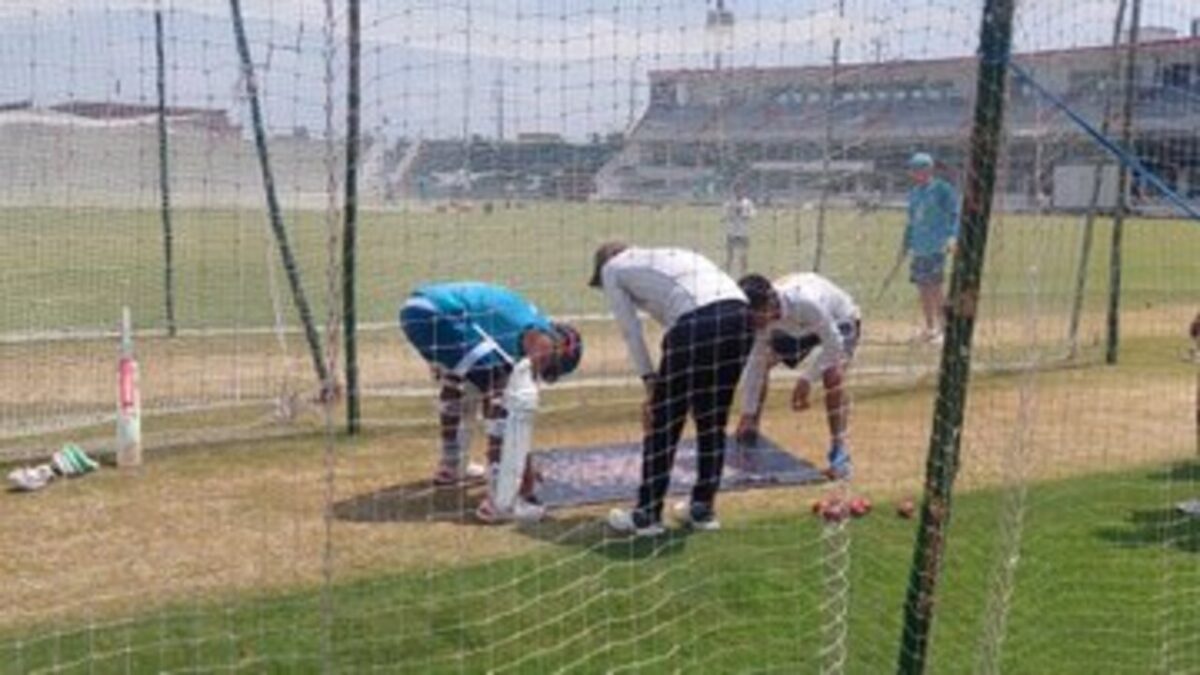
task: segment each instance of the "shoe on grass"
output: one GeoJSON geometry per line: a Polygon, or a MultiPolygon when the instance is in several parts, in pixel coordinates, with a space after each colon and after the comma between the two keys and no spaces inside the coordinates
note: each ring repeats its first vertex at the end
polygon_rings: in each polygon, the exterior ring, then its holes
{"type": "Polygon", "coordinates": [[[608,526],[617,533],[632,535],[636,537],[651,537],[660,536],[665,533],[665,529],[660,521],[651,520],[641,512],[618,508],[614,508],[610,512],[607,519],[608,526]]]}
{"type": "Polygon", "coordinates": [[[689,501],[679,501],[673,506],[674,515],[679,522],[692,530],[701,531],[715,531],[720,529],[721,525],[711,505],[689,501]]]}

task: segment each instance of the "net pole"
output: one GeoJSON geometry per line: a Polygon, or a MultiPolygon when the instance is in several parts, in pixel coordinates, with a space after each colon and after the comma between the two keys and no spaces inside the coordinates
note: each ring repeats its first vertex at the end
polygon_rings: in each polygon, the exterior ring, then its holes
{"type": "MultiPolygon", "coordinates": [[[[1115,210],[1111,238],[1109,269],[1109,291],[1107,317],[1106,363],[1111,365],[1117,363],[1119,347],[1119,309],[1121,285],[1122,244],[1125,216],[1128,205],[1127,192],[1129,180],[1129,168],[1124,163],[1119,170],[1115,210]]],[[[1137,47],[1140,20],[1141,0],[1132,0],[1131,17],[1125,70],[1121,136],[1122,146],[1136,157],[1136,152],[1132,145],[1132,125],[1136,70],[1137,47]]]]}
{"type": "MultiPolygon", "coordinates": [[[[837,94],[841,44],[840,32],[842,27],[839,23],[838,32],[833,41],[830,80],[826,110],[826,117],[824,133],[824,150],[822,160],[822,173],[815,236],[813,271],[819,273],[822,268],[825,247],[826,219],[830,189],[830,171],[833,148],[834,120],[836,112],[836,98],[837,94]]],[[[845,0],[838,0],[838,14],[839,20],[844,18],[845,0]]]]}
{"type": "Polygon", "coordinates": [[[946,312],[946,333],[926,469],[925,489],[905,605],[898,673],[923,673],[934,611],[935,592],[949,523],[953,482],[957,472],[971,357],[971,346],[980,290],[1004,110],[1005,75],[1010,53],[1015,0],[986,0],[982,16],[976,98],[967,188],[964,200],[960,253],[955,260],[946,312]]]}
{"type": "Polygon", "coordinates": [[[233,26],[243,79],[247,90],[256,147],[267,203],[270,225],[276,241],[298,313],[302,323],[311,358],[321,389],[322,399],[334,390],[327,366],[322,356],[322,349],[309,304],[303,289],[298,266],[294,258],[282,218],[269,157],[265,130],[254,69],[252,63],[239,0],[230,0],[233,26]]]}
{"type": "Polygon", "coordinates": [[[361,416],[356,337],[357,333],[356,310],[356,248],[358,201],[357,187],[361,97],[360,92],[361,20],[359,0],[348,0],[347,27],[348,39],[347,128],[345,176],[345,196],[342,273],[343,289],[343,320],[347,406],[347,432],[352,435],[357,434],[361,427],[361,416]]]}
{"type": "MultiPolygon", "coordinates": [[[[1069,354],[1072,359],[1078,355],[1078,333],[1086,287],[1087,274],[1094,240],[1094,230],[1095,218],[1102,186],[1104,162],[1098,161],[1094,171],[1093,180],[1088,209],[1086,213],[1080,248],[1080,255],[1076,275],[1068,334],[1069,354]]],[[[1119,81],[1121,62],[1119,52],[1121,36],[1127,4],[1127,0],[1119,0],[1113,30],[1112,74],[1111,81],[1119,81]]],[[[1105,136],[1109,134],[1112,103],[1111,89],[1106,88],[1103,116],[1101,122],[1101,134],[1105,136]]]]}
{"type": "Polygon", "coordinates": [[[163,235],[164,271],[164,300],[168,337],[175,337],[177,330],[175,313],[173,251],[173,230],[172,226],[168,154],[169,147],[166,118],[166,90],[164,32],[162,12],[160,3],[156,3],[154,14],[156,54],[156,83],[158,104],[157,111],[160,204],[160,213],[163,235]]]}

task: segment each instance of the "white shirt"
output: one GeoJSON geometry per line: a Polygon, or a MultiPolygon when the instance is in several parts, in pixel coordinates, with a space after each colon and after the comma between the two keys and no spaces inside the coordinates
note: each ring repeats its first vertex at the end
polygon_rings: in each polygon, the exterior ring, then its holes
{"type": "Polygon", "coordinates": [[[724,219],[727,237],[748,237],[750,221],[755,217],[755,208],[752,201],[747,197],[733,199],[727,202],[724,207],[724,219]]]}
{"type": "Polygon", "coordinates": [[[838,329],[839,324],[856,322],[860,316],[860,311],[850,295],[824,277],[811,273],[799,273],[783,277],[772,282],[780,298],[781,316],[757,334],[743,377],[743,414],[755,414],[758,410],[761,390],[765,380],[771,355],[770,335],[777,329],[797,338],[815,335],[821,339],[817,354],[809,359],[800,377],[810,383],[820,378],[824,371],[842,362],[846,357],[843,339],[838,329]]]}
{"type": "Polygon", "coordinates": [[[720,301],[733,299],[747,302],[746,297],[734,280],[708,259],[692,251],[674,248],[647,248],[631,247],[608,260],[601,271],[602,287],[617,321],[639,375],[644,376],[655,372],[643,335],[637,310],[645,311],[668,331],[681,317],[697,309],[720,301]]]}

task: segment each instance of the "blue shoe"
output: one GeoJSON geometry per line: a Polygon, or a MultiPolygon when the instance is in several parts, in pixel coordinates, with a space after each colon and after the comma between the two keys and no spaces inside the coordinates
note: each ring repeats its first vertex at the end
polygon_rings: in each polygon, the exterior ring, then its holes
{"type": "Polygon", "coordinates": [[[836,443],[832,445],[827,457],[829,466],[825,473],[830,480],[847,480],[851,477],[853,470],[853,464],[849,453],[841,443],[836,443]]]}

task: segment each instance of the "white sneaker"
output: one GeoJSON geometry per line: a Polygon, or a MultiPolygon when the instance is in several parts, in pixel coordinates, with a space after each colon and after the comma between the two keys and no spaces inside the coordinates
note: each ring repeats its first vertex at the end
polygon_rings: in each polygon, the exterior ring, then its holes
{"type": "Polygon", "coordinates": [[[607,519],[608,526],[613,530],[622,534],[631,534],[637,537],[654,537],[663,535],[666,531],[661,522],[655,522],[639,523],[633,511],[614,507],[610,512],[607,519]]]}
{"type": "Polygon", "coordinates": [[[497,524],[510,521],[521,523],[533,523],[540,522],[546,516],[546,510],[543,505],[521,498],[517,500],[512,509],[506,511],[498,509],[490,498],[485,498],[480,504],[476,511],[476,517],[481,521],[488,524],[497,524]]]}
{"type": "Polygon", "coordinates": [[[460,466],[448,464],[440,464],[433,475],[432,482],[435,486],[448,486],[469,483],[481,482],[486,477],[486,470],[483,465],[471,461],[460,466]]]}
{"type": "Polygon", "coordinates": [[[683,500],[676,502],[673,506],[673,514],[680,523],[696,531],[717,531],[722,527],[711,507],[700,505],[693,505],[691,501],[683,500]]]}
{"type": "Polygon", "coordinates": [[[546,509],[543,505],[522,499],[518,499],[512,510],[512,517],[516,522],[523,523],[534,523],[539,522],[545,518],[546,513],[546,509]]]}
{"type": "Polygon", "coordinates": [[[48,463],[31,467],[21,467],[10,472],[7,477],[10,484],[14,490],[30,492],[38,490],[46,486],[55,476],[54,470],[48,463]]]}
{"type": "Polygon", "coordinates": [[[1193,500],[1181,502],[1176,505],[1176,509],[1182,514],[1196,517],[1200,517],[1200,499],[1193,499],[1193,500]]]}

